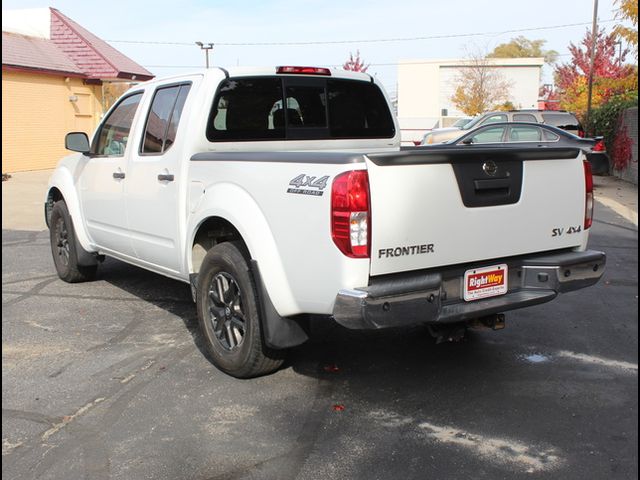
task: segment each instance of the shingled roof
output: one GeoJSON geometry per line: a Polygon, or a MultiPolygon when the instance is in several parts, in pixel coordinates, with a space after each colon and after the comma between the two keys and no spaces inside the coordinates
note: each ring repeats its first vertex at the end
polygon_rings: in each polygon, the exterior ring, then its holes
{"type": "Polygon", "coordinates": [[[123,79],[145,81],[155,77],[150,72],[54,8],[50,8],[50,38],[43,38],[13,33],[3,32],[2,41],[2,60],[3,66],[78,75],[91,80],[104,80],[123,79]]]}
{"type": "Polygon", "coordinates": [[[42,38],[27,36],[14,33],[2,32],[2,62],[3,66],[23,68],[51,72],[58,72],[80,76],[85,76],[82,70],[66,55],[49,40],[42,38]]]}
{"type": "Polygon", "coordinates": [[[153,78],[151,73],[63,14],[56,9],[51,8],[51,41],[72,59],[77,66],[90,78],[102,79],[107,78],[116,78],[146,80],[153,78]]]}

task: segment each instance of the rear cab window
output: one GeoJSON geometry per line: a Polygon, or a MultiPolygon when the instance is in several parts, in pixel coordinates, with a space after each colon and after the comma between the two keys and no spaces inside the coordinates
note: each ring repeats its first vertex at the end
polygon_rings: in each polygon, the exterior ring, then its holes
{"type": "Polygon", "coordinates": [[[214,142],[233,141],[343,139],[388,138],[395,137],[395,126],[385,98],[378,86],[370,82],[344,79],[281,75],[275,76],[230,78],[222,82],[216,95],[209,118],[206,134],[208,140],[214,142]]]}
{"type": "Polygon", "coordinates": [[[557,127],[566,130],[574,132],[582,131],[582,127],[576,117],[572,114],[568,112],[558,112],[554,113],[542,113],[542,117],[545,124],[557,127]]]}

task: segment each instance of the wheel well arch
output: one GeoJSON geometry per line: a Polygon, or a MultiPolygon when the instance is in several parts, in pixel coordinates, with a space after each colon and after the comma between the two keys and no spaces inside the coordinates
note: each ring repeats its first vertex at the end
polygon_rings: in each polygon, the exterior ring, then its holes
{"type": "Polygon", "coordinates": [[[51,187],[48,192],[45,207],[45,221],[48,228],[50,225],[51,212],[55,203],[61,200],[64,200],[64,197],[61,191],[56,187],[51,187]]]}
{"type": "Polygon", "coordinates": [[[197,274],[208,251],[216,245],[220,243],[233,241],[238,243],[242,246],[241,250],[247,261],[251,259],[251,256],[244,240],[238,229],[229,221],[221,217],[214,216],[204,219],[198,227],[194,236],[191,248],[191,272],[197,274]]]}

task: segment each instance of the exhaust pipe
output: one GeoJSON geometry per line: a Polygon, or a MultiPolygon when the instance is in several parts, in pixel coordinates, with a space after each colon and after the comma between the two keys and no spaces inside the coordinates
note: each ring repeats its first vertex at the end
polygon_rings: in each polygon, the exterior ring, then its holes
{"type": "Polygon", "coordinates": [[[470,328],[478,329],[482,329],[501,330],[505,328],[505,313],[498,313],[477,318],[469,321],[468,324],[470,328]]]}

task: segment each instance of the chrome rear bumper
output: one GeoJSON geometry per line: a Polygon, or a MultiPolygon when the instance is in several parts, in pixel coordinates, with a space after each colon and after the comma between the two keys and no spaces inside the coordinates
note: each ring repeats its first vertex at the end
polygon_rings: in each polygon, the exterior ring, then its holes
{"type": "Polygon", "coordinates": [[[537,255],[492,261],[489,265],[507,263],[509,267],[508,292],[504,295],[467,302],[462,299],[464,271],[470,268],[481,268],[487,264],[464,265],[441,270],[431,270],[386,276],[382,278],[373,278],[370,286],[351,290],[342,290],[338,293],[332,315],[339,324],[352,329],[372,329],[424,323],[442,323],[462,321],[546,302],[555,298],[558,294],[580,289],[597,283],[604,271],[606,257],[603,252],[587,251],[537,255]]]}

